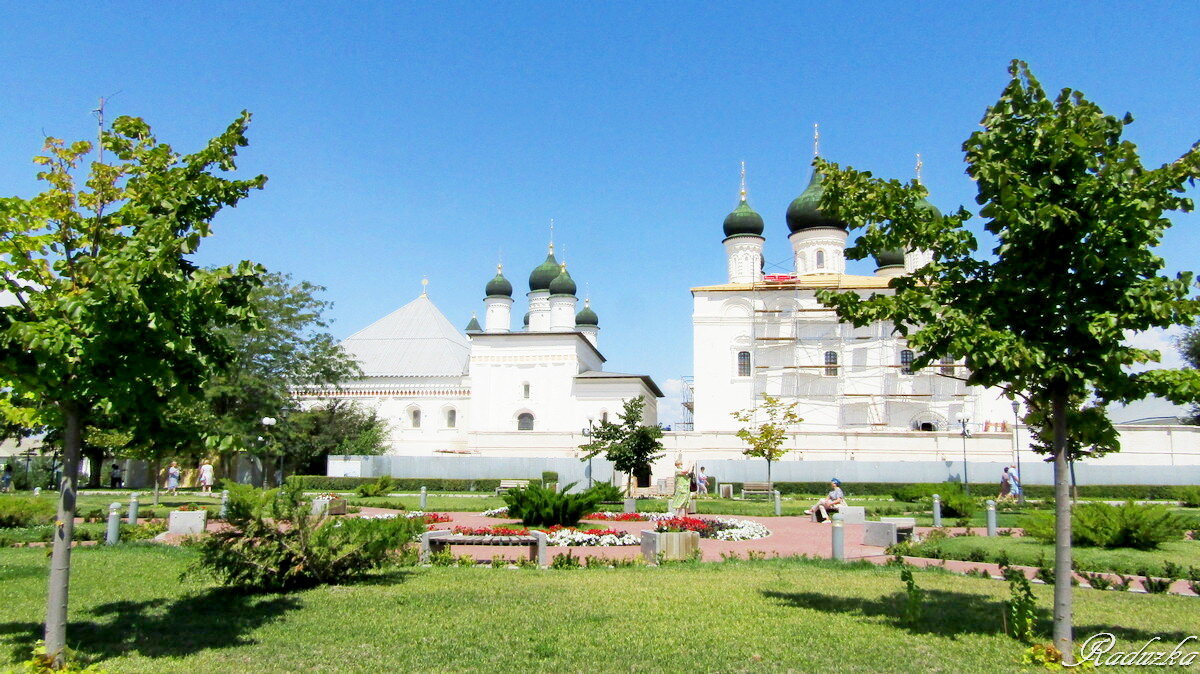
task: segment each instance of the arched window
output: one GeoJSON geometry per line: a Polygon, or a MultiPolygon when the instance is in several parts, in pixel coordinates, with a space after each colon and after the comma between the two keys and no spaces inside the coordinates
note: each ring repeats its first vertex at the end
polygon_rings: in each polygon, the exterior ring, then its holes
{"type": "Polygon", "coordinates": [[[940,359],[940,366],[939,370],[941,375],[953,376],[955,373],[954,358],[950,356],[945,356],[940,359]]]}
{"type": "Polygon", "coordinates": [[[817,250],[815,254],[815,267],[818,269],[825,269],[825,254],[823,250],[817,250]]]}
{"type": "Polygon", "coordinates": [[[523,399],[529,399],[531,392],[531,387],[529,383],[525,382],[522,386],[523,399]]]}
{"type": "Polygon", "coordinates": [[[519,415],[517,419],[517,429],[520,431],[532,431],[534,427],[534,418],[532,414],[527,412],[519,415]]]}
{"type": "Polygon", "coordinates": [[[456,428],[457,415],[455,409],[448,409],[446,412],[446,428],[456,428]]]}
{"type": "Polygon", "coordinates": [[[911,366],[914,359],[914,354],[912,350],[905,349],[900,352],[900,356],[901,374],[908,375],[914,374],[911,366]]]}
{"type": "Polygon", "coordinates": [[[420,409],[412,409],[410,415],[412,428],[417,429],[421,428],[421,413],[420,409]]]}
{"type": "Polygon", "coordinates": [[[750,353],[747,351],[740,351],[737,355],[737,376],[742,377],[749,377],[751,374],[751,364],[750,353]]]}
{"type": "Polygon", "coordinates": [[[824,370],[825,376],[838,376],[838,354],[833,351],[826,351],[824,355],[824,362],[826,366],[824,370]]]}

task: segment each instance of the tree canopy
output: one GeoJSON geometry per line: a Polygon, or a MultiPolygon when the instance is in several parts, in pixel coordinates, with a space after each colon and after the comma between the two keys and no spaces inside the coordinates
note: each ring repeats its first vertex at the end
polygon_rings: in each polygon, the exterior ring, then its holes
{"type": "Polygon", "coordinates": [[[663,434],[661,427],[642,425],[646,398],[640,396],[623,401],[623,412],[617,414],[618,423],[603,421],[592,429],[592,441],[579,447],[585,452],[583,461],[604,453],[606,459],[612,462],[616,471],[628,474],[627,493],[632,489],[634,475],[646,471],[653,462],[662,456],[660,439],[663,434]]]}
{"type": "Polygon", "coordinates": [[[779,398],[764,395],[763,403],[756,407],[731,413],[735,420],[748,425],[738,430],[735,434],[747,444],[747,448],[743,450],[743,454],[750,457],[766,459],[767,463],[767,481],[771,482],[771,464],[793,449],[784,447],[788,428],[803,421],[795,412],[798,402],[785,403],[779,398]]]}
{"type": "Polygon", "coordinates": [[[878,179],[868,173],[817,160],[825,179],[821,208],[864,234],[846,254],[853,259],[892,249],[929,251],[933,260],[910,274],[889,280],[890,293],[863,298],[854,293],[820,290],[818,298],[855,326],[888,320],[917,353],[914,368],[947,356],[964,359],[970,384],[1003,387],[1010,396],[1024,398],[1053,455],[1058,506],[1054,637],[1060,650],[1071,656],[1070,514],[1066,469],[1072,443],[1097,442],[1119,450],[1116,434],[1102,407],[1109,402],[1130,402],[1154,393],[1177,402],[1197,399],[1200,377],[1195,370],[1133,370],[1132,366],[1159,361],[1160,353],[1131,346],[1126,337],[1132,332],[1192,323],[1200,308],[1193,296],[1193,274],[1163,275],[1164,262],[1154,251],[1171,222],[1163,213],[1193,209],[1183,189],[1200,174],[1200,150],[1195,146],[1175,160],[1151,170],[1143,166],[1134,144],[1121,136],[1133,117],[1111,117],[1077,91],[1065,89],[1051,99],[1023,62],[1013,61],[1008,85],[964,145],[968,174],[975,182],[983,229],[996,243],[984,254],[974,233],[964,225],[972,216],[965,208],[940,218],[921,205],[927,192],[920,183],[878,179]]]}

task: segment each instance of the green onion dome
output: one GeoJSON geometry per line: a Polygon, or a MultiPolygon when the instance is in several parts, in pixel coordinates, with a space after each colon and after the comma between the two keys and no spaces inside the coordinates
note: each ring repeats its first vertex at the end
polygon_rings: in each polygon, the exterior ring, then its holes
{"type": "Polygon", "coordinates": [[[585,305],[583,309],[576,314],[576,326],[593,326],[598,327],[598,319],[597,315],[590,307],[590,300],[585,300],[585,305]]]}
{"type": "Polygon", "coordinates": [[[818,170],[814,169],[808,186],[801,195],[791,202],[786,212],[786,222],[791,233],[818,227],[833,227],[846,229],[845,223],[826,216],[818,209],[823,193],[822,181],[824,177],[818,170]]]}
{"type": "Polygon", "coordinates": [[[743,198],[735,210],[727,215],[723,224],[724,233],[726,237],[742,235],[754,235],[761,236],[764,230],[764,222],[762,217],[749,206],[747,201],[743,198]]]}
{"type": "Polygon", "coordinates": [[[922,198],[916,205],[916,209],[928,212],[933,218],[941,218],[942,214],[939,209],[930,202],[926,198],[922,198]]]}
{"type": "Polygon", "coordinates": [[[474,332],[482,332],[482,328],[477,319],[474,313],[470,321],[466,327],[465,331],[469,333],[474,332]]]}
{"type": "Polygon", "coordinates": [[[527,328],[529,328],[528,327],[530,323],[530,312],[526,312],[523,319],[523,326],[527,328]]]}
{"type": "Polygon", "coordinates": [[[560,274],[550,283],[548,289],[552,296],[563,295],[574,296],[577,289],[575,283],[567,271],[565,263],[561,265],[560,274]]]}
{"type": "Polygon", "coordinates": [[[497,265],[497,273],[495,277],[486,284],[485,291],[487,297],[511,297],[513,289],[511,284],[502,274],[502,265],[497,265]]]}
{"type": "Polygon", "coordinates": [[[884,251],[874,256],[878,268],[893,266],[903,266],[905,262],[905,256],[904,251],[897,249],[893,250],[884,251]]]}
{"type": "Polygon", "coordinates": [[[531,292],[538,292],[548,290],[551,282],[555,280],[560,273],[560,266],[554,257],[552,243],[550,249],[545,261],[534,269],[529,276],[529,287],[531,292]]]}

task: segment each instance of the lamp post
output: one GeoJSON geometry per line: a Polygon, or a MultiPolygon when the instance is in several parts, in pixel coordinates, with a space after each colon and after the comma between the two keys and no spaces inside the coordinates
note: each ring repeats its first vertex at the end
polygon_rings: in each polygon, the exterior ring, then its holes
{"type": "MultiPolygon", "coordinates": [[[[261,420],[262,425],[264,426],[267,437],[267,455],[270,456],[273,452],[273,438],[270,431],[277,421],[274,417],[263,417],[261,420]]],[[[267,473],[267,465],[264,465],[263,483],[265,487],[268,483],[270,477],[267,473]]],[[[273,470],[273,462],[268,466],[273,470]]]]}
{"type": "Polygon", "coordinates": [[[967,426],[970,417],[964,414],[960,414],[958,418],[961,424],[961,432],[963,448],[963,466],[964,470],[963,479],[963,483],[965,495],[970,496],[967,459],[967,438],[971,436],[967,426]]]}
{"type": "MultiPolygon", "coordinates": [[[[593,485],[593,481],[592,460],[593,456],[589,452],[587,473],[588,477],[588,488],[591,489],[593,485]]],[[[590,443],[590,439],[592,436],[592,428],[590,424],[582,429],[582,434],[588,442],[584,444],[590,443]]]]}
{"type": "Polygon", "coordinates": [[[1015,400],[1011,402],[1014,415],[1013,441],[1017,475],[1016,480],[1019,489],[1018,496],[1018,503],[1023,506],[1025,502],[1025,495],[1021,479],[1020,453],[1019,444],[1019,416],[1020,402],[1015,400]]]}

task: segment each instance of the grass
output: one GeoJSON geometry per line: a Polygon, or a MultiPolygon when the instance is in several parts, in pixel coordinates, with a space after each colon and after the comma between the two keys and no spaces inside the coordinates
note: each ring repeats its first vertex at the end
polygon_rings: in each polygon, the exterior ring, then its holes
{"type": "MultiPolygon", "coordinates": [[[[1001,618],[1007,585],[933,570],[915,572],[917,582],[926,592],[924,618],[913,627],[901,625],[902,585],[894,568],[793,560],[707,564],[685,563],[661,568],[561,571],[460,568],[391,569],[356,585],[324,587],[288,595],[256,595],[214,587],[206,577],[185,572],[194,557],[192,550],[154,546],[120,546],[109,549],[80,549],[74,553],[69,642],[83,656],[119,672],[468,671],[821,671],[972,672],[1023,671],[1017,661],[1025,647],[1002,633],[1001,618]]],[[[1079,591],[1074,609],[1078,635],[1112,631],[1126,651],[1157,635],[1169,644],[1200,631],[1200,615],[1195,598],[1079,591]]],[[[41,631],[47,562],[42,550],[0,550],[0,664],[23,659],[41,631]]],[[[1043,635],[1048,629],[1051,588],[1035,587],[1043,635]]]]}
{"type": "MultiPolygon", "coordinates": [[[[1185,568],[1200,564],[1200,541],[1181,541],[1164,543],[1158,550],[1146,551],[1126,548],[1114,549],[1074,546],[1072,554],[1078,569],[1085,571],[1100,571],[1133,574],[1144,568],[1150,569],[1152,573],[1161,574],[1164,561],[1171,561],[1185,568]]],[[[1001,537],[965,536],[938,540],[935,545],[942,551],[945,558],[965,560],[971,551],[982,550],[987,556],[987,561],[995,561],[1002,551],[1007,554],[1011,564],[1038,566],[1039,555],[1044,558],[1046,565],[1053,565],[1054,546],[1023,537],[1001,537]]]]}

